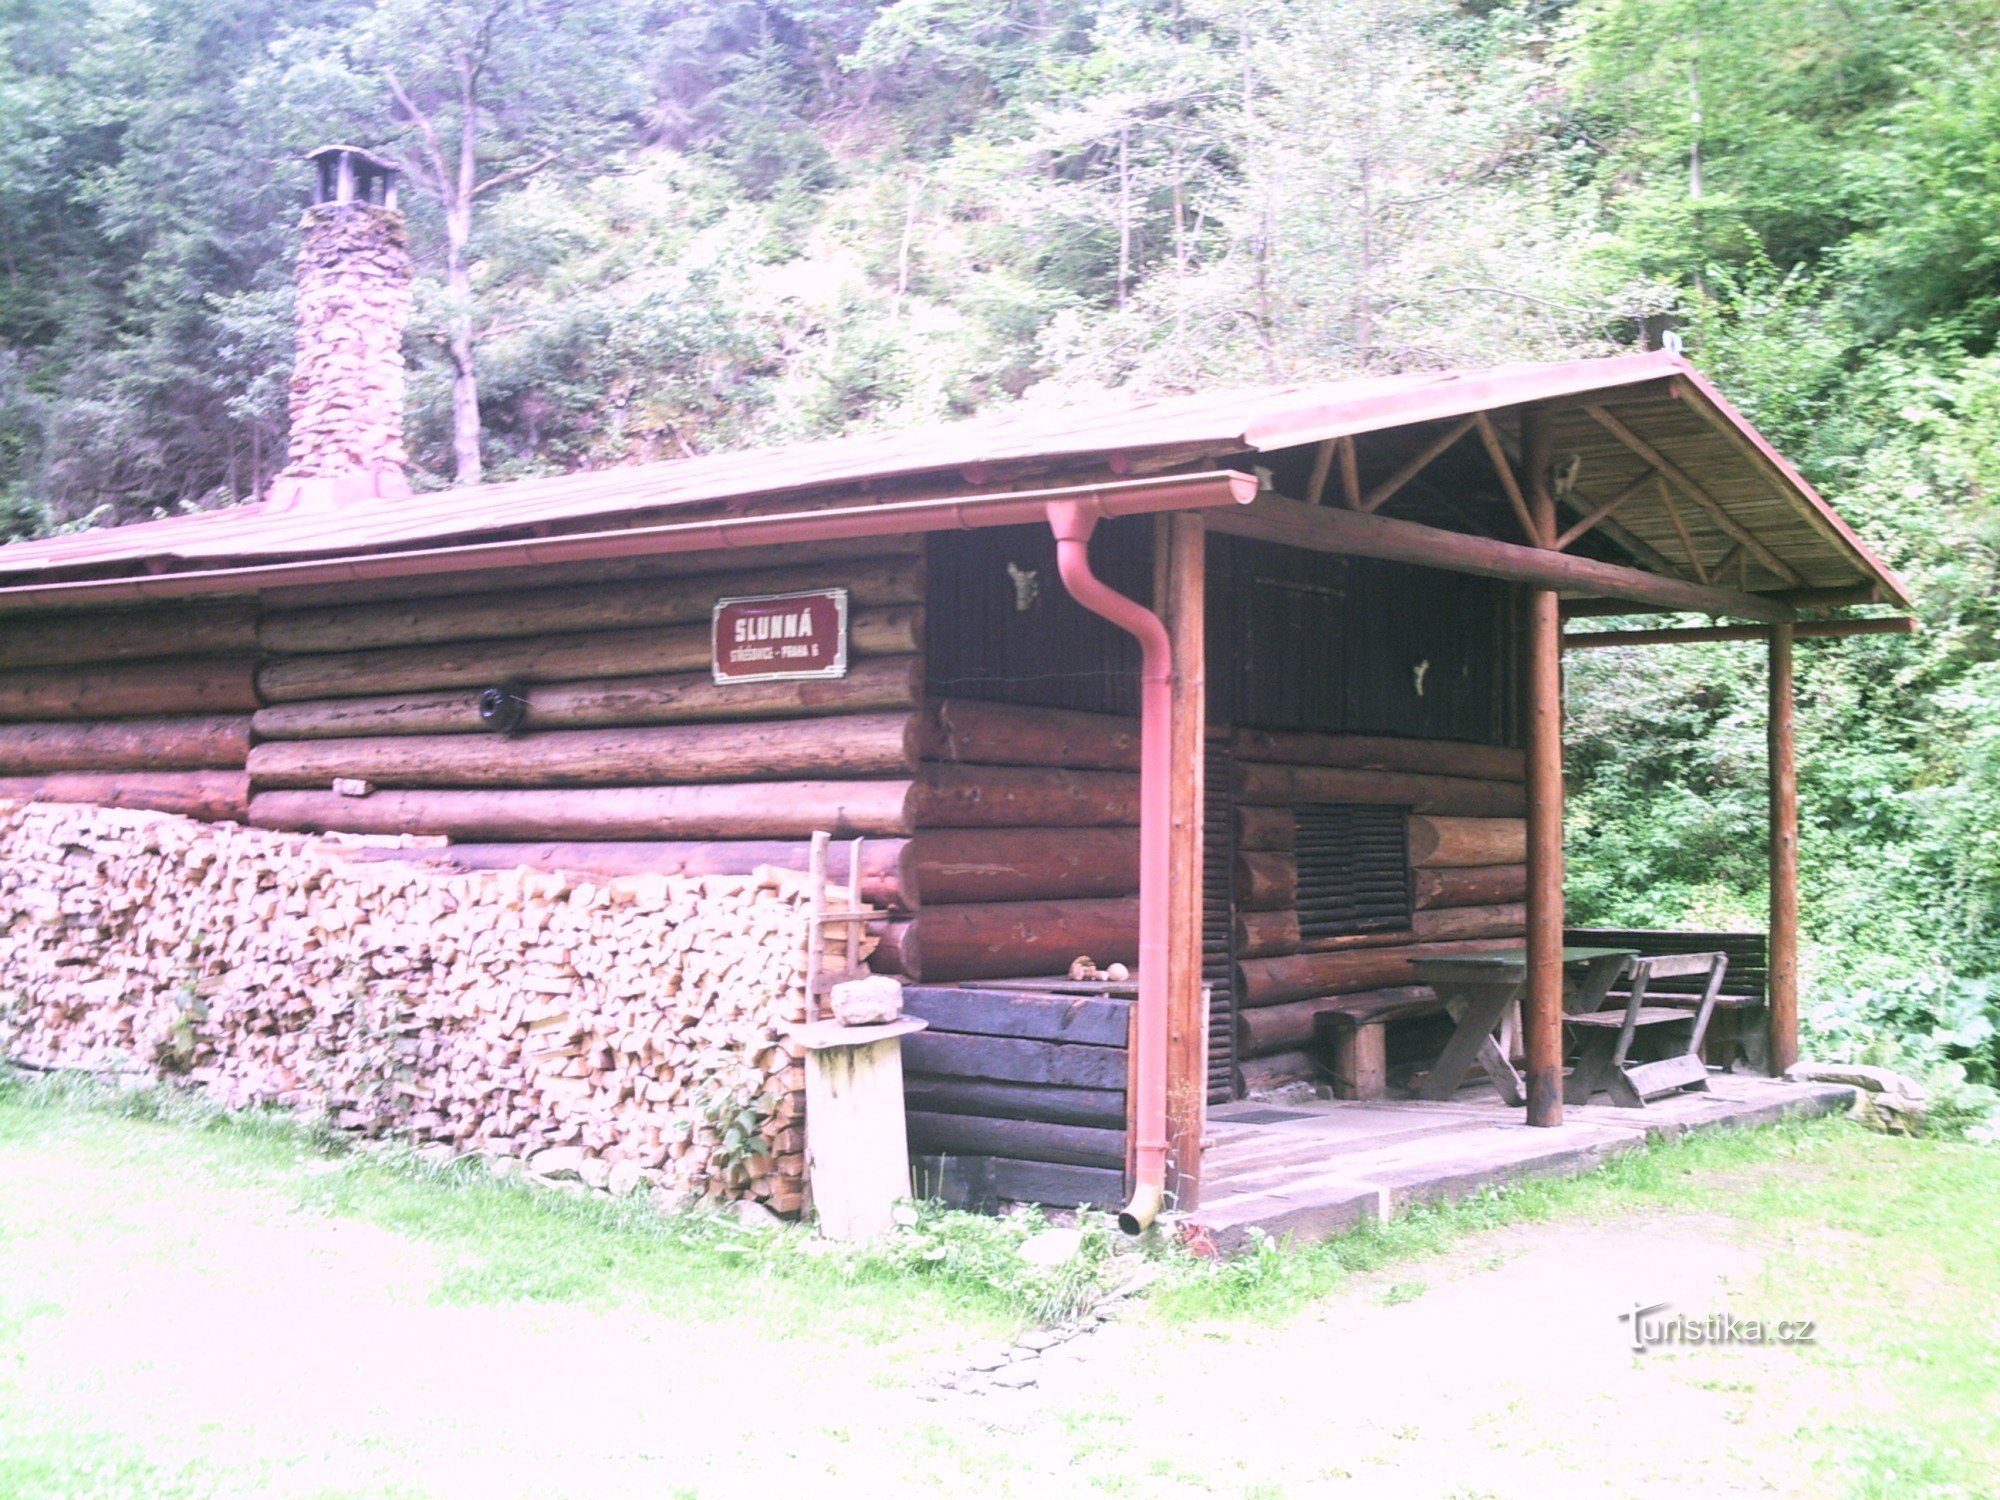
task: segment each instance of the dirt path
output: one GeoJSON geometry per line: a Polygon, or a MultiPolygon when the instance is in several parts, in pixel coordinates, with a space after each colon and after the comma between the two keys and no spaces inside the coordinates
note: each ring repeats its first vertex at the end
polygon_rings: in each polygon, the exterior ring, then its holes
{"type": "Polygon", "coordinates": [[[1050,1357],[1033,1391],[997,1393],[960,1404],[964,1415],[983,1413],[1024,1471],[1011,1481],[1017,1494],[1046,1493],[1069,1474],[1080,1428],[1116,1435],[1099,1449],[1100,1477],[1115,1489],[1154,1494],[1177,1482],[1216,1493],[1417,1497],[1728,1496],[1817,1494],[1790,1436],[1829,1396],[1820,1373],[1791,1349],[1709,1348],[1632,1352],[1619,1312],[1663,1301],[1682,1312],[1786,1315],[1764,1275],[1765,1255],[1725,1222],[1672,1217],[1622,1225],[1545,1224],[1479,1237],[1451,1257],[1361,1279],[1282,1329],[1220,1325],[1171,1330],[1141,1321],[1117,1324],[1050,1357]]]}
{"type": "Polygon", "coordinates": [[[955,1338],[944,1328],[924,1351],[770,1338],[729,1323],[552,1304],[441,1305],[433,1295],[447,1268],[436,1248],[372,1224],[308,1213],[255,1185],[206,1181],[142,1192],[119,1166],[0,1151],[0,1211],[32,1203],[34,1229],[0,1227],[9,1285],[0,1292],[0,1385],[15,1432],[0,1431],[0,1447],[52,1440],[18,1424],[43,1421],[170,1477],[189,1465],[228,1476],[191,1493],[503,1496],[1066,1495],[1648,1496],[1813,1494],[1785,1438],[1824,1393],[1794,1350],[1705,1349],[1633,1355],[1616,1315],[1640,1300],[1688,1312],[1784,1315],[1763,1275],[1764,1253],[1728,1224],[1681,1217],[1611,1226],[1556,1222],[1479,1237],[1449,1256],[1355,1282],[1285,1327],[1169,1326],[1141,1312],[1042,1357],[1031,1389],[939,1398],[922,1377],[955,1338]]]}

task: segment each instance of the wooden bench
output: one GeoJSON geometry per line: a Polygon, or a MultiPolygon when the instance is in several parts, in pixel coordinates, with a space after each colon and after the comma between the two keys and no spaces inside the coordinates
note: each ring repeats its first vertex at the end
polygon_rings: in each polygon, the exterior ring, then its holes
{"type": "MultiPolygon", "coordinates": [[[[1644,956],[1719,950],[1728,956],[1728,968],[1704,1044],[1704,1059],[1711,1065],[1731,1072],[1740,1060],[1753,1072],[1768,1072],[1769,1057],[1766,988],[1768,940],[1762,932],[1678,931],[1643,929],[1568,929],[1565,943],[1629,947],[1644,956]]],[[[1672,980],[1653,992],[1654,1003],[1693,1009],[1700,1003],[1700,994],[1675,992],[1672,980]]]]}
{"type": "Polygon", "coordinates": [[[1427,985],[1341,996],[1333,1006],[1314,1016],[1315,1051],[1330,1060],[1333,1097],[1345,1100],[1371,1100],[1386,1097],[1388,1081],[1388,1029],[1391,1023],[1445,1013],[1445,1005],[1427,985]]]}

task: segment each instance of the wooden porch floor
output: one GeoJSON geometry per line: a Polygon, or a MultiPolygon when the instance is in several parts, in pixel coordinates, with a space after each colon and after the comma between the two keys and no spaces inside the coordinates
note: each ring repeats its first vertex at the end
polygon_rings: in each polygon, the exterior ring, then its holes
{"type": "Polygon", "coordinates": [[[1854,1090],[1842,1086],[1793,1084],[1759,1077],[1711,1074],[1710,1093],[1673,1095],[1639,1111],[1604,1105],[1569,1108],[1561,1128],[1534,1129],[1489,1090],[1463,1090],[1452,1102],[1293,1100],[1246,1100],[1210,1108],[1203,1205],[1189,1216],[1189,1225],[1224,1252],[1242,1247],[1255,1230],[1303,1244],[1331,1237],[1370,1219],[1385,1219],[1409,1204],[1459,1199],[1484,1188],[1530,1177],[1577,1175],[1649,1139],[1672,1137],[1694,1129],[1769,1124],[1787,1116],[1829,1114],[1849,1107],[1854,1090]]]}

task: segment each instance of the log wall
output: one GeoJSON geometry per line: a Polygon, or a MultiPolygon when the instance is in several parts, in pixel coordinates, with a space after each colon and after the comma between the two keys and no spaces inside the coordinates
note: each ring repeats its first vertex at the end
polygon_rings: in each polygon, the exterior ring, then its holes
{"type": "Polygon", "coordinates": [[[905,1010],[928,1021],[928,1029],[904,1040],[907,1118],[920,1189],[968,1207],[1003,1199],[1114,1207],[1123,1201],[1126,1142],[1126,1081],[1130,1002],[1122,999],[915,984],[905,989],[905,1010]]]}
{"type": "Polygon", "coordinates": [[[258,652],[255,609],[247,605],[197,606],[14,616],[0,619],[0,797],[20,801],[77,802],[172,812],[206,820],[243,819],[247,809],[246,759],[251,745],[258,652]]]}
{"type": "Polygon", "coordinates": [[[1520,941],[1525,931],[1525,790],[1521,752],[1493,745],[1384,737],[1238,730],[1230,737],[1235,773],[1235,934],[1238,1043],[1248,1087],[1310,1075],[1314,1017],[1327,1010],[1368,1005],[1393,990],[1404,999],[1423,998],[1411,972],[1412,960],[1426,955],[1478,951],[1520,941]],[[1412,911],[1406,928],[1312,939],[1301,938],[1295,808],[1320,801],[1407,807],[1412,911]]]}
{"type": "MultiPolygon", "coordinates": [[[[916,905],[919,863],[911,838],[928,805],[974,803],[968,825],[1005,817],[1011,787],[933,781],[925,775],[921,653],[925,562],[920,539],[887,538],[862,546],[767,549],[723,559],[658,559],[510,575],[315,591],[266,606],[257,622],[259,706],[246,762],[252,824],[285,831],[442,836],[446,848],[389,849],[379,856],[463,870],[521,867],[603,874],[745,874],[764,867],[804,870],[813,831],[865,838],[863,888],[886,907],[916,905]],[[850,672],[840,679],[716,685],[710,674],[710,617],[718,597],[829,588],[849,590],[850,672]],[[481,711],[482,695],[499,686],[522,700],[516,722],[502,729],[481,711]]],[[[1115,796],[1118,789],[1083,785],[1078,800],[1115,796]]],[[[845,845],[834,850],[835,869],[845,874],[845,845]]]]}

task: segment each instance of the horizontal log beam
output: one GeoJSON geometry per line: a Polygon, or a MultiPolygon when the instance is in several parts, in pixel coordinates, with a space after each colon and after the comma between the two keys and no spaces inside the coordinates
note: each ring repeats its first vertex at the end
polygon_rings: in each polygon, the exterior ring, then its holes
{"type": "Polygon", "coordinates": [[[912,1153],[1002,1157],[1010,1159],[1122,1169],[1125,1156],[1125,1130],[961,1114],[921,1112],[912,1108],[907,1115],[909,1145],[912,1153]]]}
{"type": "MultiPolygon", "coordinates": [[[[1565,634],[1562,639],[1564,649],[1727,642],[1767,641],[1770,631],[1759,627],[1692,627],[1603,631],[1565,634]]],[[[1858,636],[1913,634],[1918,630],[1918,623],[1912,616],[1847,620],[1798,622],[1791,629],[1796,639],[1841,639],[1858,636]]]]}
{"type": "Polygon", "coordinates": [[[0,725],[0,774],[33,775],[79,771],[243,769],[250,747],[251,719],[248,715],[203,715],[105,721],[64,721],[0,725]]]}
{"type": "Polygon", "coordinates": [[[1363,556],[1584,594],[1605,596],[1658,607],[1780,623],[1795,617],[1795,610],[1768,598],[1661,576],[1628,567],[1366,513],[1307,506],[1282,497],[1265,494],[1250,506],[1217,511],[1206,519],[1211,529],[1263,541],[1341,555],[1363,556]]]}
{"type": "Polygon", "coordinates": [[[905,1074],[905,1097],[908,1107],[934,1113],[952,1113],[1075,1124],[1103,1125],[1122,1130],[1126,1119],[1125,1093],[1121,1090],[1095,1090],[999,1082],[910,1072],[905,1074]]]}
{"type": "Polygon", "coordinates": [[[1414,871],[1414,904],[1418,910],[1488,905],[1524,900],[1526,892],[1526,868],[1523,863],[1449,868],[1427,868],[1414,871]]]}
{"type": "Polygon", "coordinates": [[[1309,1051],[1298,1050],[1254,1058],[1245,1058],[1239,1070],[1246,1091],[1253,1093],[1291,1083],[1318,1079],[1327,1076],[1309,1051]]]}
{"type": "Polygon", "coordinates": [[[1240,763],[1236,766],[1236,797],[1245,804],[1292,805],[1303,803],[1339,803],[1406,806],[1419,813],[1462,816],[1509,817],[1525,815],[1526,795],[1523,783],[1407,773],[1274,764],[1240,763]]]}
{"type": "Polygon", "coordinates": [[[147,771],[97,774],[87,773],[0,777],[0,801],[75,803],[163,812],[206,821],[243,821],[249,797],[248,778],[238,771],[147,771]]]}
{"type": "Polygon", "coordinates": [[[1239,1004],[1251,1008],[1326,995],[1406,985],[1417,982],[1411,964],[1419,958],[1488,951],[1509,945],[1506,938],[1412,944],[1403,947],[1306,954],[1250,960],[1239,963],[1239,1004]]]}
{"type": "Polygon", "coordinates": [[[251,712],[258,706],[254,663],[248,658],[173,658],[99,665],[25,669],[0,675],[0,721],[87,720],[175,715],[251,712]]]}
{"type": "Polygon", "coordinates": [[[1470,866],[1513,865],[1526,863],[1526,821],[1512,818],[1430,817],[1418,816],[1409,819],[1410,864],[1418,870],[1470,866]]]}
{"type": "Polygon", "coordinates": [[[1137,720],[1114,715],[965,700],[938,700],[927,708],[924,755],[945,762],[1131,771],[1139,769],[1139,729],[1137,720]]]}
{"type": "MultiPolygon", "coordinates": [[[[492,870],[520,868],[609,877],[650,874],[673,876],[743,876],[767,867],[804,872],[809,869],[811,842],[800,840],[739,840],[735,841],[649,841],[454,843],[442,846],[382,847],[361,845],[350,852],[356,860],[414,863],[447,870],[492,870]]],[[[862,844],[862,896],[870,904],[890,908],[914,907],[918,898],[911,865],[909,839],[871,838],[862,844]]],[[[851,881],[851,842],[835,841],[826,852],[829,882],[843,888],[851,881]]]]}
{"type": "MultiPolygon", "coordinates": [[[[707,671],[534,684],[518,689],[528,705],[520,727],[527,730],[622,726],[797,717],[914,708],[922,701],[922,661],[917,656],[893,656],[855,662],[844,678],[716,683],[707,671]]],[[[491,732],[480,713],[481,687],[423,693],[317,700],[272,705],[257,712],[254,727],[260,740],[315,739],[404,734],[454,734],[491,732]]]]}
{"type": "Polygon", "coordinates": [[[853,609],[923,602],[924,561],[917,556],[833,565],[819,564],[624,582],[597,582],[566,588],[513,589],[487,594],[270,612],[259,622],[258,641],[271,653],[321,653],[594,630],[631,629],[708,621],[719,597],[845,587],[853,609]]]}
{"type": "Polygon", "coordinates": [[[1296,823],[1293,811],[1290,807],[1263,807],[1238,805],[1235,809],[1235,843],[1238,850],[1257,851],[1290,851],[1295,847],[1296,823]]]}
{"type": "Polygon", "coordinates": [[[1238,850],[1234,862],[1232,892],[1235,906],[1240,910],[1272,910],[1289,909],[1295,906],[1297,895],[1297,864],[1290,853],[1238,850]]]}
{"type": "Polygon", "coordinates": [[[1323,996],[1245,1011],[1239,1018],[1240,1045],[1244,1056],[1255,1057],[1304,1048],[1314,1041],[1317,1016],[1341,1010],[1413,1005],[1435,1000],[1435,992],[1426,986],[1411,986],[1352,994],[1323,996]]]}
{"type": "MultiPolygon", "coordinates": [[[[712,652],[709,624],[700,624],[553,635],[513,640],[437,644],[286,657],[266,663],[257,676],[258,687],[267,701],[278,702],[436,690],[709,670],[712,652]]],[[[908,605],[856,611],[850,618],[850,646],[855,657],[909,655],[921,649],[922,609],[908,605]]]]}
{"type": "Polygon", "coordinates": [[[1438,942],[1480,938],[1523,937],[1526,929],[1526,911],[1523,901],[1514,901],[1475,906],[1440,907],[1416,911],[1412,921],[1412,934],[1421,942],[1438,942]]]}
{"type": "Polygon", "coordinates": [[[0,627],[0,670],[113,662],[146,658],[251,654],[257,650],[255,610],[243,605],[220,605],[19,617],[0,627]]]}
{"type": "Polygon", "coordinates": [[[941,985],[912,985],[904,990],[904,1013],[925,1020],[932,1030],[987,1035],[1019,1036],[1089,1045],[1124,1047],[1128,1044],[1133,1002],[1125,999],[941,985]]]}
{"type": "Polygon", "coordinates": [[[1137,894],[1139,874],[1138,839],[1136,828],[1061,828],[925,829],[914,837],[910,858],[924,901],[941,904],[1114,897],[1137,894]]]}
{"type": "Polygon", "coordinates": [[[1127,1054],[1123,1048],[1066,1045],[1056,1042],[923,1031],[903,1039],[904,1060],[913,1073],[1103,1091],[1124,1089],[1127,1054]]]}
{"type": "Polygon", "coordinates": [[[905,976],[929,983],[1062,974],[1081,955],[1102,964],[1137,962],[1138,904],[1135,898],[924,906],[910,921],[900,947],[905,976]]]}
{"type": "Polygon", "coordinates": [[[907,835],[911,830],[912,781],[887,780],[539,790],[456,790],[382,791],[358,798],[321,791],[265,791],[251,798],[248,818],[256,826],[286,830],[400,834],[417,831],[473,842],[568,840],[715,840],[804,838],[819,829],[839,837],[907,835]]]}
{"type": "Polygon", "coordinates": [[[913,810],[918,826],[929,829],[1137,826],[1138,820],[1139,777],[1129,773],[933,764],[925,768],[913,810]]]}
{"type": "Polygon", "coordinates": [[[547,731],[516,735],[412,735],[264,742],[249,752],[248,769],[256,787],[325,787],[344,777],[384,787],[546,787],[663,785],[684,783],[812,780],[910,775],[917,767],[918,723],[915,714],[907,712],[775,721],[547,731]]]}
{"type": "Polygon", "coordinates": [[[1377,736],[1327,734],[1301,731],[1236,730],[1231,737],[1230,748],[1235,760],[1364,770],[1432,774],[1517,782],[1526,780],[1524,754],[1518,749],[1451,741],[1377,736]]]}

